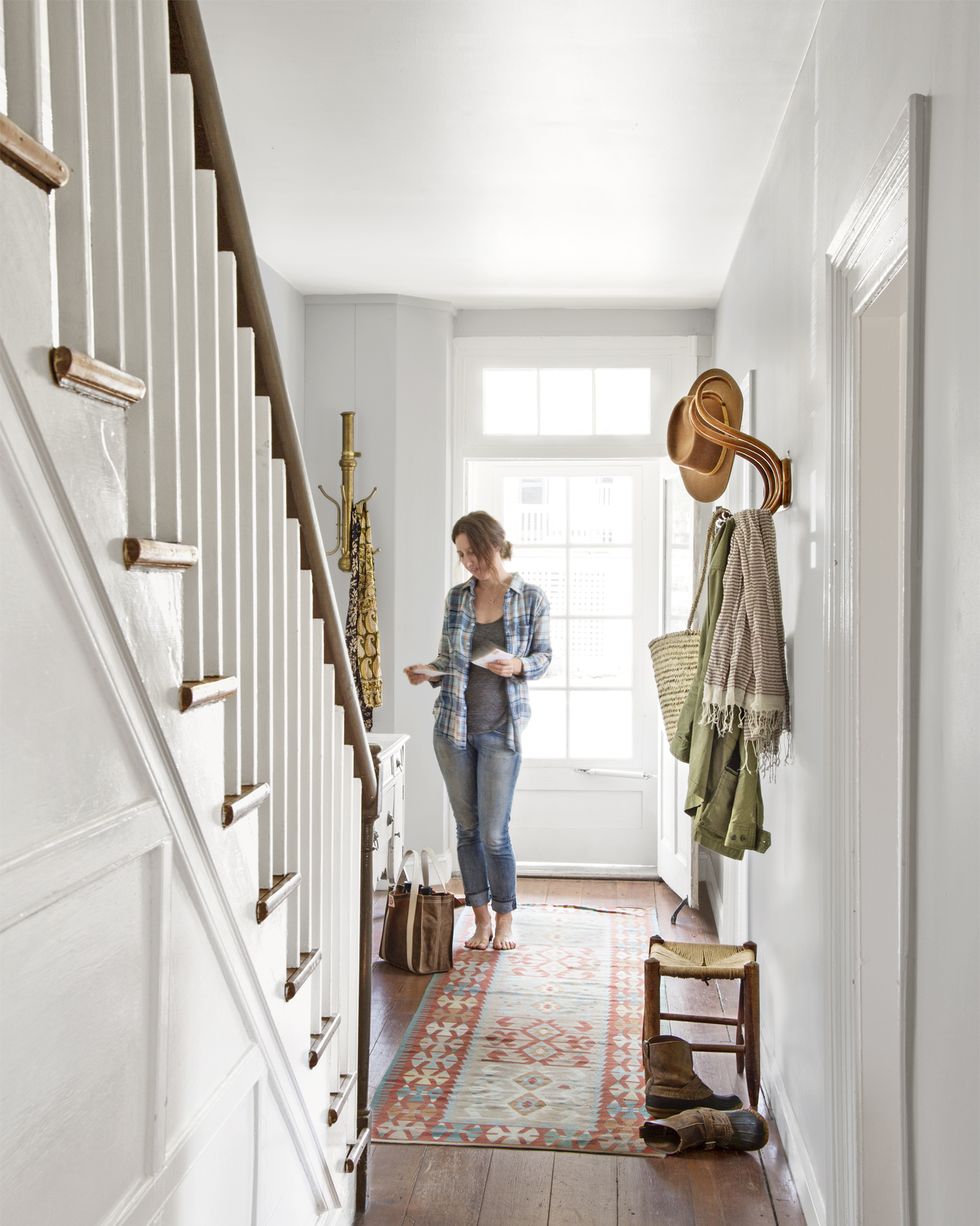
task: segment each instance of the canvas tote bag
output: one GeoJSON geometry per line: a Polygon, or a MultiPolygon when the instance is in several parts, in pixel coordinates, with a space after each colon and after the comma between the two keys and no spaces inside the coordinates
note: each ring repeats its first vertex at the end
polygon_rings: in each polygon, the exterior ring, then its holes
{"type": "Polygon", "coordinates": [[[380,956],[392,965],[417,974],[429,974],[449,970],[453,965],[452,947],[455,906],[462,905],[448,890],[436,865],[434,854],[430,849],[424,849],[419,853],[409,849],[404,853],[396,879],[389,889],[382,930],[380,956]],[[430,870],[441,889],[429,885],[430,870]],[[407,878],[409,861],[412,865],[411,881],[407,878]]]}
{"type": "Polygon", "coordinates": [[[704,585],[711,547],[717,525],[732,514],[725,508],[717,507],[711,519],[707,532],[700,575],[688,619],[686,630],[670,633],[653,639],[649,645],[665,731],[669,742],[675,734],[680,713],[697,673],[700,638],[700,631],[692,628],[694,619],[704,585]]]}

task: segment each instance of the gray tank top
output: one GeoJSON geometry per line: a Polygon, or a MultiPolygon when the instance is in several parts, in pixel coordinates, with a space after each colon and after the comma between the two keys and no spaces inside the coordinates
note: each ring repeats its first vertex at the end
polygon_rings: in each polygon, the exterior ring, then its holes
{"type": "MultiPolygon", "coordinates": [[[[506,679],[486,669],[470,664],[466,694],[467,716],[467,731],[469,735],[501,729],[506,726],[509,716],[506,679]]],[[[475,623],[471,652],[471,658],[479,657],[493,648],[506,649],[504,622],[502,618],[490,623],[475,623]]]]}

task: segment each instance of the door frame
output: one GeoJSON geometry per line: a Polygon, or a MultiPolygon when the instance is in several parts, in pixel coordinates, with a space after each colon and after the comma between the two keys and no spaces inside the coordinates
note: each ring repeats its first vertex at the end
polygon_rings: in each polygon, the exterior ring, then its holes
{"type": "MultiPolygon", "coordinates": [[[[662,459],[639,456],[631,458],[526,458],[491,459],[466,457],[461,463],[462,487],[466,493],[466,504],[493,508],[492,501],[473,498],[473,469],[485,466],[563,478],[609,474],[628,476],[634,483],[631,548],[634,564],[633,646],[634,650],[633,717],[634,756],[630,759],[603,758],[595,755],[554,760],[526,755],[517,791],[526,799],[530,794],[572,791],[586,796],[593,794],[600,807],[617,793],[640,793],[644,819],[659,817],[659,756],[648,748],[656,743],[659,718],[652,674],[640,673],[648,636],[640,611],[658,606],[663,575],[642,563],[662,534],[661,511],[658,500],[662,459]],[[584,778],[588,771],[596,771],[596,778],[584,778]]],[[[618,859],[614,856],[606,862],[581,858],[553,859],[518,859],[518,876],[652,880],[660,876],[657,856],[625,863],[618,859]]],[[[568,842],[574,844],[574,834],[569,833],[568,842]]],[[[652,847],[656,853],[656,835],[652,847]]]]}
{"type": "Polygon", "coordinates": [[[907,312],[906,398],[900,418],[900,473],[906,496],[896,511],[901,520],[899,637],[900,703],[897,725],[900,772],[896,835],[899,844],[898,925],[900,984],[899,1067],[894,1070],[902,1101],[900,1151],[896,1156],[902,1226],[910,1217],[910,1023],[914,978],[912,951],[916,915],[910,868],[916,834],[914,747],[916,743],[919,682],[918,634],[920,618],[924,273],[929,104],[925,96],[912,95],[827,253],[829,319],[828,540],[825,655],[829,682],[825,718],[826,768],[830,841],[828,999],[830,1003],[829,1072],[831,1171],[827,1220],[860,1223],[863,1204],[861,998],[862,947],[860,882],[858,708],[860,628],[857,469],[860,422],[859,331],[861,315],[904,267],[908,267],[907,312]]]}

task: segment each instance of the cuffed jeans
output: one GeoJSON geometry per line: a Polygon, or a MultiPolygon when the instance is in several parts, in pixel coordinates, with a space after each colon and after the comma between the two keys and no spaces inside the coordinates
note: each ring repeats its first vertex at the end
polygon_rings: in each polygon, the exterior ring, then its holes
{"type": "Polygon", "coordinates": [[[458,860],[467,903],[475,907],[490,904],[497,914],[509,913],[516,908],[516,862],[509,834],[511,807],[521,763],[521,754],[509,748],[502,732],[485,732],[469,737],[465,748],[460,748],[437,732],[434,737],[435,754],[445,782],[456,824],[458,860]]]}

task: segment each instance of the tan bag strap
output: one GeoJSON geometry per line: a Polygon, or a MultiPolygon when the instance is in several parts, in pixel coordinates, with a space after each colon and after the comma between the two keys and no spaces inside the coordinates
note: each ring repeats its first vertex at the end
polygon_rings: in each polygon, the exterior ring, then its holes
{"type": "Polygon", "coordinates": [[[720,506],[715,508],[707,530],[699,579],[687,623],[687,632],[691,631],[705,581],[709,558],[715,530],[718,523],[730,518],[732,513],[726,508],[720,506]]]}
{"type": "Polygon", "coordinates": [[[449,893],[439,870],[432,849],[426,848],[418,853],[410,849],[405,851],[402,858],[396,882],[396,887],[404,877],[407,881],[407,864],[410,858],[415,866],[410,887],[410,897],[407,921],[406,948],[406,959],[409,969],[415,970],[413,959],[414,949],[414,922],[418,904],[420,877],[428,887],[428,874],[430,865],[444,892],[449,893]]]}

